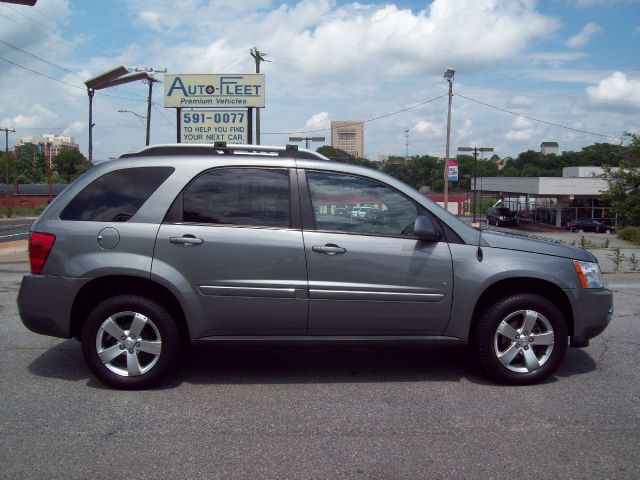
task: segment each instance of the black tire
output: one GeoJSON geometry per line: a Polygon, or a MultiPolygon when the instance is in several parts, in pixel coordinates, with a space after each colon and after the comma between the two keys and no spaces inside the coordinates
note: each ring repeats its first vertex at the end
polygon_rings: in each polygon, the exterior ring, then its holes
{"type": "Polygon", "coordinates": [[[565,319],[557,307],[547,299],[536,294],[522,293],[509,296],[498,301],[487,309],[477,323],[472,336],[472,343],[480,364],[488,376],[501,383],[516,385],[525,385],[539,382],[550,376],[558,367],[566,353],[568,341],[568,333],[565,319]],[[531,331],[524,330],[532,325],[531,331]]]}
{"type": "Polygon", "coordinates": [[[180,347],[180,335],[177,325],[165,308],[154,300],[135,295],[120,295],[108,299],[99,304],[89,315],[82,331],[81,340],[83,356],[88,367],[95,376],[105,384],[118,389],[144,389],[156,384],[173,364],[178,355],[180,347]]]}

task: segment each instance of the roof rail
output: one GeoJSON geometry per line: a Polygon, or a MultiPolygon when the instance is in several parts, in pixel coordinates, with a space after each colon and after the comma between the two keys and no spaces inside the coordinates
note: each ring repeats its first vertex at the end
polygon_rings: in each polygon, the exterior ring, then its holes
{"type": "Polygon", "coordinates": [[[213,144],[164,144],[147,147],[137,152],[122,154],[119,158],[180,155],[197,156],[208,155],[206,156],[221,155],[258,155],[282,157],[300,159],[325,160],[330,160],[328,158],[316,152],[305,149],[299,149],[297,145],[287,145],[283,147],[266,146],[258,145],[228,144],[225,142],[216,142],[213,144]]]}

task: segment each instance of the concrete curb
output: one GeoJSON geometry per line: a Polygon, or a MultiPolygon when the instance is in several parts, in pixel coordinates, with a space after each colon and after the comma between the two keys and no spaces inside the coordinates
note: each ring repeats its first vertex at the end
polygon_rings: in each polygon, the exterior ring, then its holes
{"type": "Polygon", "coordinates": [[[28,240],[18,240],[15,241],[0,243],[0,256],[21,253],[26,253],[28,249],[28,240]]]}

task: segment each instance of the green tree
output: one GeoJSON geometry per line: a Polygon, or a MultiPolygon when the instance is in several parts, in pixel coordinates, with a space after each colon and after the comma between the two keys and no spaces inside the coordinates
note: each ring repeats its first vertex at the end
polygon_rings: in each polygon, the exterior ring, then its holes
{"type": "Polygon", "coordinates": [[[66,151],[62,151],[55,156],[53,160],[53,168],[57,174],[64,182],[69,183],[86,171],[90,169],[92,165],[78,150],[68,150],[66,151]]]}
{"type": "Polygon", "coordinates": [[[318,148],[316,151],[321,154],[332,160],[345,163],[360,165],[374,169],[379,169],[379,163],[365,158],[358,158],[340,149],[327,145],[325,145],[318,148]]]}
{"type": "Polygon", "coordinates": [[[616,210],[619,222],[625,226],[640,226],[640,135],[624,132],[633,139],[630,146],[625,147],[621,155],[620,165],[619,169],[614,169],[610,166],[606,165],[604,167],[605,172],[603,178],[608,182],[608,190],[603,196],[603,201],[607,202],[616,210]]]}
{"type": "Polygon", "coordinates": [[[15,163],[12,170],[13,174],[13,181],[20,183],[47,183],[48,165],[41,148],[37,145],[31,144],[25,144],[16,148],[15,154],[16,158],[15,163]]]}

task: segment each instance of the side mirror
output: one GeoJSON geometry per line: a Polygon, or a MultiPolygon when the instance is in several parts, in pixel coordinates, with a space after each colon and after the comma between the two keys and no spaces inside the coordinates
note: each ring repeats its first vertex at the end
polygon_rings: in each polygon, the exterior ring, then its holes
{"type": "Polygon", "coordinates": [[[414,226],[414,235],[418,237],[423,240],[434,242],[439,241],[442,237],[441,233],[435,226],[431,218],[426,216],[419,216],[416,220],[414,226]]]}

